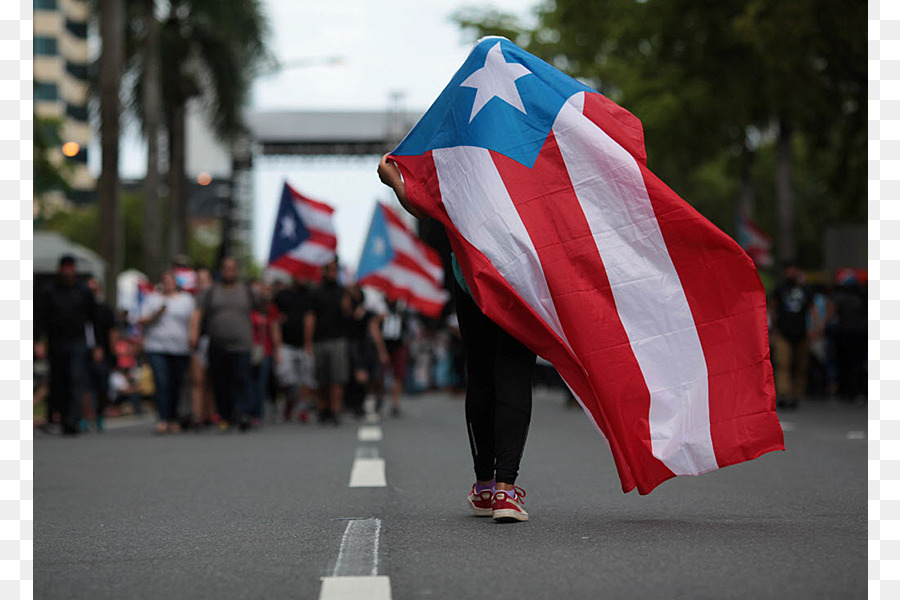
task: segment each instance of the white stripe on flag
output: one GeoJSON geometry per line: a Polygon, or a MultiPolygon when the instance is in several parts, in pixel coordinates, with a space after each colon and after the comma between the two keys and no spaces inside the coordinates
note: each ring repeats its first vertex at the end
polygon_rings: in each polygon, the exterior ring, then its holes
{"type": "Polygon", "coordinates": [[[424,272],[430,274],[435,281],[442,281],[443,273],[443,267],[439,264],[435,264],[429,261],[427,256],[418,245],[415,238],[410,233],[388,223],[388,231],[390,244],[396,253],[403,254],[407,256],[421,266],[424,272]]]}
{"type": "Polygon", "coordinates": [[[583,98],[582,92],[562,108],[552,128],[579,202],[590,227],[608,277],[618,313],[650,393],[649,422],[653,455],[677,475],[698,474],[717,468],[709,427],[708,376],[703,350],[684,291],[665,244],[639,167],[631,155],[582,114],[583,98]]]}
{"type": "Polygon", "coordinates": [[[322,265],[333,259],[335,254],[332,249],[313,243],[303,243],[288,253],[288,256],[297,260],[316,265],[322,265]]]}
{"type": "Polygon", "coordinates": [[[438,177],[442,200],[450,218],[464,238],[484,254],[507,282],[553,330],[568,346],[568,341],[561,326],[536,250],[488,150],[483,148],[460,146],[433,150],[432,154],[438,177]]]}
{"type": "Polygon", "coordinates": [[[295,200],[295,205],[303,220],[305,226],[311,230],[334,234],[335,230],[333,222],[333,213],[320,210],[316,207],[301,200],[295,200]]]}
{"type": "Polygon", "coordinates": [[[401,289],[410,291],[413,295],[429,302],[442,303],[448,301],[448,295],[445,289],[437,286],[432,282],[418,273],[414,272],[395,264],[390,264],[379,270],[373,274],[379,275],[390,281],[392,284],[401,289]]]}

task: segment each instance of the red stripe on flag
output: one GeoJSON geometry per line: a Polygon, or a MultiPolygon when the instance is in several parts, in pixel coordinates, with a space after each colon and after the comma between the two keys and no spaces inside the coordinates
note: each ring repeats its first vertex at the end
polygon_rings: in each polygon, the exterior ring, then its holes
{"type": "Polygon", "coordinates": [[[360,279],[357,283],[362,286],[371,286],[383,292],[390,299],[403,299],[409,307],[423,314],[432,318],[438,318],[442,314],[444,303],[431,301],[416,295],[406,288],[401,288],[395,285],[393,281],[376,272],[368,275],[360,279]]]}
{"type": "Polygon", "coordinates": [[[321,267],[310,263],[300,261],[287,255],[283,255],[268,265],[269,268],[281,269],[295,277],[308,279],[317,282],[321,280],[321,267]]]}
{"type": "Polygon", "coordinates": [[[334,251],[337,246],[337,240],[335,235],[320,231],[310,229],[310,237],[302,242],[304,244],[316,244],[334,251]]]}
{"type": "Polygon", "coordinates": [[[323,202],[312,199],[299,193],[298,191],[288,184],[286,184],[291,193],[296,200],[301,201],[305,203],[315,210],[321,211],[330,215],[334,213],[334,208],[323,202]]]}
{"type": "MultiPolygon", "coordinates": [[[[775,412],[775,393],[769,354],[764,291],[753,263],[736,242],[713,225],[657,178],[643,164],[639,164],[647,191],[669,253],[682,284],[704,352],[709,378],[709,413],[711,434],[717,462],[720,467],[752,459],[767,452],[784,449],[782,431],[775,412]]],[[[584,115],[606,131],[615,128],[618,121],[610,118],[609,101],[598,94],[586,94],[584,115]]]]}
{"type": "MultiPolygon", "coordinates": [[[[580,398],[603,430],[615,455],[617,449],[624,456],[616,456],[616,465],[629,464],[637,482],[653,482],[654,486],[675,475],[664,464],[653,456],[649,426],[650,394],[620,318],[601,257],[593,240],[593,234],[576,196],[555,138],[551,132],[532,169],[500,154],[492,153],[495,164],[536,250],[564,332],[572,350],[587,373],[593,394],[580,398]],[[599,398],[614,400],[601,406],[599,398]]],[[[639,484],[640,493],[650,492],[643,485],[639,484]]]]}

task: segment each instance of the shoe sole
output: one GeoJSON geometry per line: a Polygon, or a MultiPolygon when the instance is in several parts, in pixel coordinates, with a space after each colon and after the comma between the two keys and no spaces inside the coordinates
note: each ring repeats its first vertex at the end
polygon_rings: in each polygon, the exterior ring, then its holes
{"type": "Polygon", "coordinates": [[[493,513],[492,509],[488,508],[480,508],[476,507],[472,501],[467,499],[469,505],[475,516],[480,517],[492,517],[493,513]]]}
{"type": "Polygon", "coordinates": [[[528,514],[512,509],[501,509],[493,511],[492,512],[493,519],[498,522],[523,522],[529,520],[528,514]]]}

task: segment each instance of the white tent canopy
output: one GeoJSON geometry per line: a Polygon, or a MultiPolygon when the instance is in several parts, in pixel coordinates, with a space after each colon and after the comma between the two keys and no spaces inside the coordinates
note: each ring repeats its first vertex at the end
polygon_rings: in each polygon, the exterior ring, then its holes
{"type": "Polygon", "coordinates": [[[72,255],[76,260],[76,266],[79,274],[88,274],[103,282],[105,277],[105,263],[102,258],[90,249],[72,242],[57,232],[47,231],[35,231],[33,248],[34,264],[33,270],[35,274],[52,274],[57,271],[59,259],[66,254],[72,255]]]}

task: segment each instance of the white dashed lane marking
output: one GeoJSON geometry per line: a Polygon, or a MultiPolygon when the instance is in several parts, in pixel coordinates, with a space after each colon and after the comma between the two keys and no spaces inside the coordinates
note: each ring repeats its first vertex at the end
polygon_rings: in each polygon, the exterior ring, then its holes
{"type": "Polygon", "coordinates": [[[862,440],[866,439],[866,431],[849,431],[846,436],[846,439],[851,440],[862,440]]]}
{"type": "Polygon", "coordinates": [[[359,487],[386,487],[385,463],[383,459],[378,456],[377,448],[373,447],[359,447],[351,471],[349,485],[350,488],[359,487]]]}
{"type": "Polygon", "coordinates": [[[381,520],[376,518],[350,520],[343,535],[340,550],[331,577],[323,577],[319,600],[354,600],[362,598],[374,600],[391,600],[391,588],[389,576],[378,576],[381,520]]]}
{"type": "Polygon", "coordinates": [[[381,427],[377,425],[372,426],[360,426],[358,432],[358,440],[364,442],[375,442],[383,440],[383,435],[381,427]]]}

